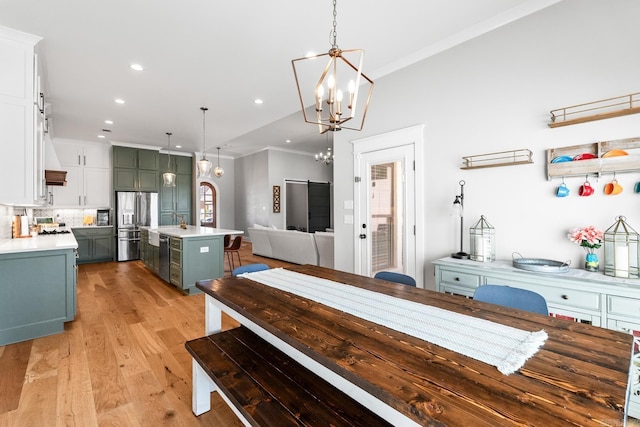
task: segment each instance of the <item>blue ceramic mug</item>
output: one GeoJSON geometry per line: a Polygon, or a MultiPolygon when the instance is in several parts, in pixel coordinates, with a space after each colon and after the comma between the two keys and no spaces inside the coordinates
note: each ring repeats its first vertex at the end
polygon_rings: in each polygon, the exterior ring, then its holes
{"type": "Polygon", "coordinates": [[[559,185],[556,192],[556,196],[559,197],[565,197],[569,196],[570,191],[568,187],[567,187],[565,183],[563,183],[559,185]]]}
{"type": "Polygon", "coordinates": [[[635,185],[634,189],[635,193],[640,193],[640,182],[637,182],[635,185]]]}

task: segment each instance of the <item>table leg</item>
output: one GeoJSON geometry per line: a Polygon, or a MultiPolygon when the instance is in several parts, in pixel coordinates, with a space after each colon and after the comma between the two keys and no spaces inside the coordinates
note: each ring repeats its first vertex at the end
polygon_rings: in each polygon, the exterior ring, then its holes
{"type": "Polygon", "coordinates": [[[214,298],[206,294],[205,303],[205,334],[208,335],[218,332],[222,331],[222,313],[221,309],[217,307],[214,303],[214,298]]]}
{"type": "Polygon", "coordinates": [[[215,391],[216,387],[211,379],[195,359],[192,359],[192,412],[197,416],[210,410],[210,406],[211,392],[215,391]]]}

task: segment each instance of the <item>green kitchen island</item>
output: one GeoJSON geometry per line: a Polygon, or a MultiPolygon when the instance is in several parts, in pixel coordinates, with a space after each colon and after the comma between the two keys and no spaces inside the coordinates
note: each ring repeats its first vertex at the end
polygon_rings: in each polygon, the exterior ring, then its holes
{"type": "Polygon", "coordinates": [[[174,285],[183,292],[190,295],[202,292],[195,287],[195,281],[220,278],[224,275],[224,249],[223,244],[225,235],[234,235],[243,234],[244,231],[187,225],[185,229],[178,226],[161,226],[157,228],[141,227],[140,240],[140,256],[145,265],[164,280],[174,285]]]}
{"type": "Polygon", "coordinates": [[[73,235],[70,233],[26,238],[0,240],[0,346],[63,332],[65,322],[73,321],[76,313],[76,252],[78,245],[73,235]]]}

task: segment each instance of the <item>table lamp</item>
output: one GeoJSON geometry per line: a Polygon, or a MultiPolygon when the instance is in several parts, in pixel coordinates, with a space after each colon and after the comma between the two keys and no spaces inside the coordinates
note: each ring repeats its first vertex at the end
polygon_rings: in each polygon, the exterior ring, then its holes
{"type": "Polygon", "coordinates": [[[469,259],[471,256],[463,251],[463,245],[464,223],[464,187],[465,183],[464,179],[459,181],[460,189],[460,194],[455,196],[455,199],[453,203],[453,210],[454,214],[460,218],[460,249],[458,252],[451,254],[451,257],[459,259],[469,259]]]}

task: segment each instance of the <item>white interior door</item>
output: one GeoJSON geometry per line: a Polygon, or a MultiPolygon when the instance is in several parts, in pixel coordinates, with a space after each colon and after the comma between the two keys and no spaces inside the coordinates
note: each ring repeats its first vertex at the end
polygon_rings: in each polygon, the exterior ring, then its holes
{"type": "Polygon", "coordinates": [[[416,219],[422,216],[422,196],[416,192],[417,177],[421,177],[421,173],[416,173],[416,165],[421,163],[422,125],[354,142],[354,170],[355,174],[354,195],[355,273],[372,276],[379,271],[395,271],[415,277],[420,286],[423,280],[422,240],[417,232],[423,227],[417,227],[416,219]]]}

